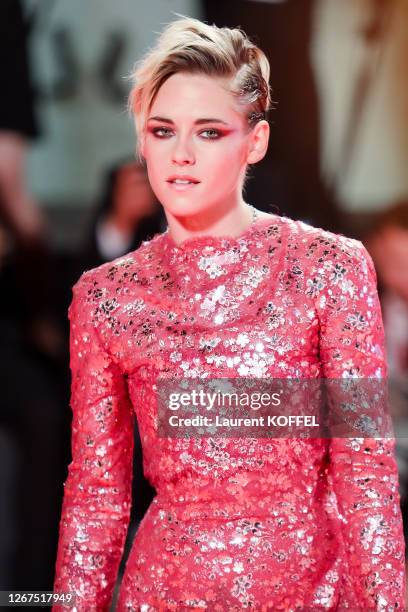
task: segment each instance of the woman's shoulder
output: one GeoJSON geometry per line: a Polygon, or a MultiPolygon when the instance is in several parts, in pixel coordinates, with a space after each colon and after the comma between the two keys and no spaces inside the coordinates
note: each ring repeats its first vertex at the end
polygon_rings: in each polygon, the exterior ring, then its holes
{"type": "Polygon", "coordinates": [[[299,220],[284,216],[280,216],[280,222],[287,228],[288,242],[288,248],[296,251],[298,255],[311,262],[322,263],[330,259],[339,259],[360,260],[370,257],[363,243],[358,239],[314,225],[303,220],[299,220]]]}
{"type": "Polygon", "coordinates": [[[308,245],[315,242],[320,245],[334,245],[338,248],[353,249],[363,247],[362,243],[358,239],[347,236],[339,232],[335,232],[312,224],[304,220],[291,218],[285,215],[279,215],[280,223],[286,226],[289,234],[300,243],[308,245]]]}
{"type": "Polygon", "coordinates": [[[283,222],[290,224],[292,241],[288,246],[289,254],[287,258],[288,263],[287,270],[290,276],[297,279],[298,286],[302,288],[305,296],[313,299],[319,310],[328,309],[333,312],[346,307],[353,301],[369,296],[373,304],[376,299],[377,275],[372,258],[363,243],[357,239],[312,225],[303,221],[288,220],[283,222]]]}

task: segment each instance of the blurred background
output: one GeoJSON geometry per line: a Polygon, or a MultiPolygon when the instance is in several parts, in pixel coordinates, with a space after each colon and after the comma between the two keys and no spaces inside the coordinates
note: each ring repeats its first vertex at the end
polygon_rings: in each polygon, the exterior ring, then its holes
{"type": "MultiPolygon", "coordinates": [[[[125,77],[177,11],[222,26],[240,26],[266,53],[270,62],[274,110],[270,112],[271,134],[268,155],[253,169],[246,188],[245,199],[263,210],[286,215],[363,241],[375,262],[386,333],[391,405],[397,436],[397,449],[404,528],[408,527],[408,0],[148,0],[1,0],[0,11],[2,94],[0,101],[0,387],[0,590],[52,590],[63,486],[70,457],[70,385],[67,312],[73,285],[83,271],[133,250],[166,228],[165,216],[149,185],[145,168],[136,162],[134,127],[125,110],[129,84],[125,77]]],[[[140,441],[135,423],[134,492],[133,516],[118,581],[135,531],[154,493],[143,477],[140,441]]]]}

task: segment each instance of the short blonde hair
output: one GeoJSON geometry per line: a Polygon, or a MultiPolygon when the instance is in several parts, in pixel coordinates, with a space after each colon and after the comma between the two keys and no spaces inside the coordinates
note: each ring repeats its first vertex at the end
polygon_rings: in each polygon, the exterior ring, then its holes
{"type": "Polygon", "coordinates": [[[140,141],[146,122],[148,113],[161,86],[169,77],[178,72],[199,73],[211,76],[231,78],[230,91],[236,98],[239,105],[244,107],[250,129],[259,121],[266,118],[266,114],[271,105],[271,95],[269,85],[270,66],[267,58],[263,51],[254,44],[240,28],[217,27],[193,18],[180,15],[181,18],[170,23],[160,35],[155,46],[151,49],[135,65],[129,77],[133,83],[128,99],[128,111],[134,119],[138,143],[137,148],[140,159],[140,141]]]}

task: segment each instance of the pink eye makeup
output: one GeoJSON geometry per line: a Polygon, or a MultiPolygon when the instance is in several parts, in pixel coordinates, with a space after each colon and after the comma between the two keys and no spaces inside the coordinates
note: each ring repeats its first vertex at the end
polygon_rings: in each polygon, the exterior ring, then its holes
{"type": "MultiPolygon", "coordinates": [[[[217,140],[223,137],[226,134],[215,128],[209,128],[200,131],[199,133],[202,139],[207,140],[217,140]],[[201,136],[206,133],[211,135],[201,136]]],[[[166,139],[171,136],[172,130],[166,127],[155,127],[153,128],[149,128],[149,130],[156,138],[161,139],[166,139]]]]}

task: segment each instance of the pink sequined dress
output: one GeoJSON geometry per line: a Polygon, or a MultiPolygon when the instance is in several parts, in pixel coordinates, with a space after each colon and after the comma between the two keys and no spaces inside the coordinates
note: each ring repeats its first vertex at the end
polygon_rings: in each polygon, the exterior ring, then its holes
{"type": "Polygon", "coordinates": [[[405,570],[403,537],[394,438],[313,438],[306,439],[228,438],[160,438],[157,434],[155,382],[164,371],[181,377],[255,377],[300,378],[387,377],[383,327],[372,260],[360,241],[278,215],[258,219],[240,237],[195,237],[176,245],[169,233],[159,234],[130,254],[83,273],[74,287],[70,308],[72,392],[72,459],[65,484],[54,591],[75,593],[77,611],[109,611],[125,541],[131,506],[133,419],[136,414],[142,443],[144,471],[157,492],[136,533],[119,592],[117,610],[149,612],[158,610],[263,611],[404,611],[405,570]]]}

